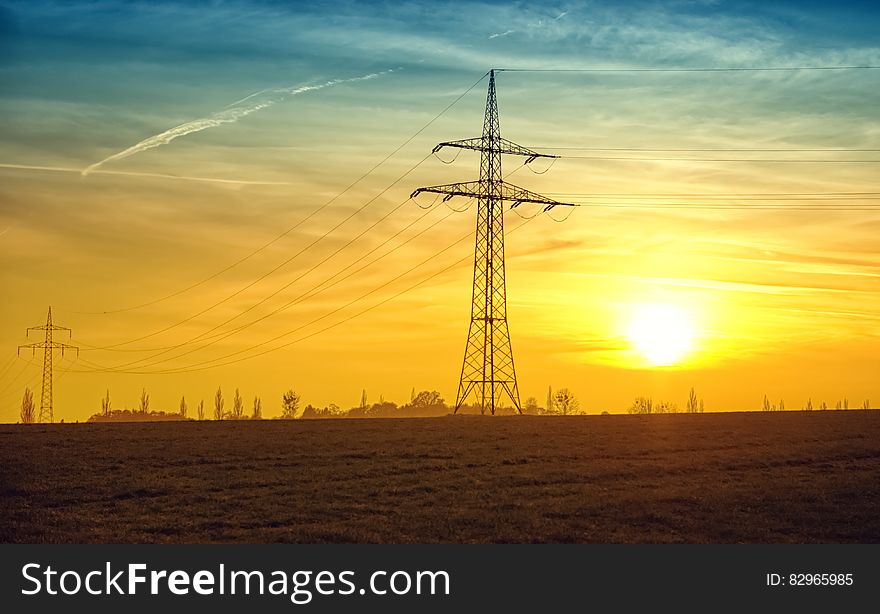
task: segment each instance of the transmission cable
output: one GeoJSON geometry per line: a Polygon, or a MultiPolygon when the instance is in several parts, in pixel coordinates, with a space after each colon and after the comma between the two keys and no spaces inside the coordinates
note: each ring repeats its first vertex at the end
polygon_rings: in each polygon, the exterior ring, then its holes
{"type": "Polygon", "coordinates": [[[357,185],[410,143],[463,98],[488,76],[488,72],[482,76],[428,122],[384,158],[330,199],[293,225],[266,243],[224,268],[184,288],[159,298],[132,306],[124,308],[97,312],[79,311],[73,311],[73,313],[92,315],[100,315],[126,312],[157,304],[200,286],[234,268],[260,253],[295,230],[357,185]]]}

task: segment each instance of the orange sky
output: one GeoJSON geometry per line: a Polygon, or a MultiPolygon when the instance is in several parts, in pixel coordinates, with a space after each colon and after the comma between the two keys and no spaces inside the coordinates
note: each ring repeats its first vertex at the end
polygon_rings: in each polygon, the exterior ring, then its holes
{"type": "MultiPolygon", "coordinates": [[[[218,272],[290,228],[352,183],[425,125],[483,73],[464,58],[456,69],[414,62],[399,66],[380,59],[367,67],[300,67],[268,94],[239,74],[226,87],[162,89],[155,75],[134,86],[156,101],[118,99],[99,102],[36,93],[23,77],[4,93],[3,108],[13,121],[5,131],[0,169],[0,283],[4,289],[0,340],[0,421],[16,421],[23,386],[39,389],[40,362],[14,356],[27,327],[43,324],[50,303],[57,323],[72,328],[81,358],[65,355],[56,374],[56,419],[83,420],[97,410],[108,387],[115,408],[134,407],[145,386],[156,409],[175,410],[182,394],[192,408],[222,385],[228,400],[237,386],[248,401],[259,394],[268,417],[280,413],[280,394],[293,386],[308,404],[354,406],[366,387],[369,399],[409,400],[410,389],[438,389],[448,401],[454,399],[470,309],[471,261],[430,277],[473,253],[472,236],[475,212],[458,199],[423,210],[406,199],[415,187],[477,178],[478,155],[465,151],[449,166],[428,155],[436,142],[480,135],[486,81],[357,185],[257,256],[188,292],[138,309],[114,312],[166,296],[218,272]],[[252,92],[270,105],[103,166],[85,177],[78,171],[174,126],[218,112],[252,92]],[[288,82],[319,84],[390,70],[376,77],[292,95],[288,82]],[[210,345],[196,338],[251,325],[210,345]],[[241,358],[291,343],[266,354],[217,368],[212,361],[241,358]],[[255,281],[302,250],[302,254],[260,281],[255,281]],[[291,302],[292,306],[260,321],[253,321],[291,302]],[[324,292],[312,293],[354,271],[324,292]]],[[[521,395],[544,401],[548,386],[571,388],[588,412],[623,411],[638,394],[684,405],[692,385],[710,410],[758,409],[765,394],[791,408],[848,398],[851,407],[880,398],[877,230],[877,163],[880,154],[830,149],[880,149],[880,119],[864,93],[876,91],[880,71],[840,73],[599,75],[501,73],[498,80],[502,135],[524,145],[568,156],[541,175],[518,167],[520,159],[504,160],[511,182],[552,197],[592,204],[568,213],[557,209],[513,230],[540,210],[522,206],[506,216],[509,317],[521,395]],[[632,330],[668,329],[669,321],[633,325],[646,312],[675,314],[684,330],[664,333],[687,346],[666,366],[653,365],[632,330]]],[[[853,47],[836,57],[843,64],[878,56],[876,48],[853,47]]],[[[704,31],[724,58],[737,45],[704,31]]],[[[111,88],[112,72],[94,78],[111,88]]],[[[766,54],[746,64],[778,60],[766,54]]],[[[497,59],[516,61],[513,50],[497,59]]]]}

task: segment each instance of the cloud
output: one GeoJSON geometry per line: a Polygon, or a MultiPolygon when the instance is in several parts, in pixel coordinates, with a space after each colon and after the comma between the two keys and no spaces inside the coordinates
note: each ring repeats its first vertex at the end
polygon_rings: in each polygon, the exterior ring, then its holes
{"type": "MultiPolygon", "coordinates": [[[[192,176],[130,171],[115,171],[99,169],[93,169],[90,173],[125,176],[179,180],[238,185],[290,185],[290,182],[278,182],[246,180],[192,176]]],[[[84,174],[81,168],[55,166],[15,164],[11,163],[0,163],[0,169],[53,172],[84,174]]]]}
{"type": "Polygon", "coordinates": [[[507,36],[511,34],[515,33],[515,30],[508,30],[504,32],[491,34],[488,38],[493,39],[507,36]]]}
{"type": "Polygon", "coordinates": [[[81,173],[84,177],[95,171],[108,162],[124,159],[140,152],[165,145],[180,137],[237,121],[249,115],[300,94],[319,90],[343,83],[350,83],[372,79],[394,71],[394,68],[384,71],[346,79],[333,79],[317,85],[306,85],[294,87],[262,90],[254,93],[211,115],[184,123],[153,136],[147,138],[117,153],[107,157],[83,169],[81,173]],[[254,100],[250,104],[242,105],[249,100],[254,100]]]}

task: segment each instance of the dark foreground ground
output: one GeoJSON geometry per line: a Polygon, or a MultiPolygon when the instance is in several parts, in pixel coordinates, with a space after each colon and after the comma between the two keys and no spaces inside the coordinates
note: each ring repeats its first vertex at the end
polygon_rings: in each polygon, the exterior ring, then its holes
{"type": "Polygon", "coordinates": [[[0,427],[0,542],[870,542],[880,542],[880,411],[818,411],[734,414],[561,417],[451,417],[431,419],[128,424],[82,424],[0,427]]]}

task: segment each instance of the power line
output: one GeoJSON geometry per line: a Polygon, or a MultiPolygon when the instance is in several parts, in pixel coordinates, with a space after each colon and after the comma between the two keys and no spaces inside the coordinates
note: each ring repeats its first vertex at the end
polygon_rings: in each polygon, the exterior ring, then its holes
{"type": "MultiPolygon", "coordinates": [[[[201,338],[210,339],[210,342],[168,359],[141,365],[141,369],[177,359],[208,347],[293,306],[320,294],[392,254],[451,216],[455,212],[462,212],[453,208],[451,212],[385,253],[321,289],[324,284],[343,273],[357,263],[368,257],[428,215],[427,211],[409,224],[356,260],[290,301],[250,322],[228,331],[213,335],[208,334],[239,317],[234,316],[202,334],[170,349],[179,348],[201,338]]],[[[259,304],[264,303],[315,269],[334,255],[355,241],[382,220],[379,220],[336,252],[317,265],[262,300],[259,304]]],[[[117,371],[158,357],[159,354],[114,367],[106,367],[92,363],[96,369],[104,371],[117,371]]],[[[506,178],[516,173],[526,166],[526,162],[506,174],[506,178]]],[[[384,217],[388,217],[403,205],[410,201],[411,197],[387,213],[384,217]]]]}
{"type": "Polygon", "coordinates": [[[841,164],[864,163],[880,163],[880,159],[858,159],[852,160],[796,158],[707,158],[685,157],[637,157],[576,155],[572,156],[565,156],[561,159],[613,160],[620,161],[676,161],[699,162],[742,162],[765,163],[824,163],[841,164]]]}
{"type": "Polygon", "coordinates": [[[417,168],[429,158],[429,154],[396,179],[389,185],[341,221],[294,254],[270,270],[240,288],[231,294],[194,314],[163,328],[139,337],[115,344],[101,347],[91,347],[90,350],[104,350],[111,349],[148,339],[178,327],[210,311],[237,296],[270,276],[288,264],[334,232],[348,221],[354,218],[417,168]]]}
{"type": "MultiPolygon", "coordinates": [[[[296,298],[248,323],[231,330],[212,335],[209,334],[247,312],[256,305],[186,342],[162,349],[171,350],[184,346],[201,338],[212,341],[173,357],[143,365],[139,368],[145,368],[180,358],[215,344],[251,326],[293,306],[320,294],[388,256],[403,247],[452,215],[452,213],[462,211],[453,209],[451,212],[385,253],[325,287],[320,287],[374,253],[424,218],[429,213],[427,211],[391,236],[345,267],[326,278],[296,298]]],[[[301,275],[259,302],[258,304],[262,304],[314,270],[362,236],[409,201],[411,198],[404,201],[390,211],[381,219],[352,239],[347,244],[301,275]]],[[[156,355],[113,367],[109,367],[86,361],[95,370],[109,372],[126,372],[121,370],[145,361],[151,360],[166,352],[161,352],[156,355]]],[[[527,165],[525,163],[506,174],[505,178],[511,176],[527,165]]]]}
{"type": "Polygon", "coordinates": [[[384,158],[346,187],[340,192],[293,225],[266,243],[224,268],[184,288],[166,295],[160,298],[125,308],[98,312],[73,311],[80,314],[99,315],[126,312],[157,304],[164,301],[189,291],[210,281],[234,268],[260,253],[295,230],[350,190],[399,152],[421,134],[479,84],[488,75],[488,71],[435,116],[384,158]]]}
{"type": "MultiPolygon", "coordinates": [[[[229,319],[203,334],[186,342],[179,344],[172,349],[183,347],[203,338],[211,341],[176,356],[143,365],[139,368],[145,368],[180,358],[211,346],[292,306],[323,292],[350,277],[353,273],[339,279],[323,289],[317,290],[323,285],[379,249],[424,218],[428,212],[426,212],[354,262],[326,278],[296,298],[248,323],[239,326],[229,331],[223,331],[214,335],[207,335],[230,322],[238,316],[229,319]]],[[[360,268],[355,273],[360,271],[397,250],[447,218],[450,214],[434,222],[427,228],[414,235],[385,254],[360,268]]],[[[105,367],[104,370],[113,371],[126,368],[158,357],[161,353],[156,355],[114,367],[105,367]]],[[[260,302],[265,302],[285,289],[317,267],[317,265],[308,271],[260,302]]],[[[395,208],[395,210],[408,201],[408,199],[395,208]]]]}
{"type": "MultiPolygon", "coordinates": [[[[246,348],[219,358],[177,369],[144,372],[136,371],[129,371],[125,373],[144,374],[165,374],[186,373],[213,369],[250,360],[289,347],[337,327],[361,316],[421,286],[431,280],[470,260],[472,255],[468,255],[389,297],[341,320],[276,347],[270,348],[255,354],[212,365],[208,363],[220,361],[258,348],[296,332],[321,320],[349,307],[431,261],[437,256],[447,251],[459,243],[471,237],[475,233],[471,232],[463,236],[443,249],[389,281],[340,307],[309,322],[250,348],[246,348]]],[[[529,218],[505,234],[509,234],[518,230],[534,218],[529,218]]]]}
{"type": "Polygon", "coordinates": [[[32,357],[30,360],[26,360],[25,363],[15,376],[0,390],[0,395],[6,395],[10,393],[13,389],[13,385],[18,381],[27,369],[28,367],[37,365],[36,358],[32,357]]]}
{"type": "Polygon", "coordinates": [[[605,200],[619,200],[650,199],[667,200],[671,198],[679,199],[722,200],[772,201],[789,200],[823,200],[827,201],[866,200],[875,200],[880,198],[880,192],[828,192],[806,193],[788,192],[766,193],[626,193],[587,193],[565,192],[547,192],[552,195],[571,197],[594,198],[605,200]]]}
{"type": "Polygon", "coordinates": [[[634,147],[588,147],[566,146],[540,146],[535,149],[585,151],[626,151],[649,152],[770,152],[822,152],[826,153],[841,152],[880,152],[880,149],[856,148],[656,148],[634,147]]]}
{"type": "Polygon", "coordinates": [[[325,292],[336,285],[369,267],[402,248],[413,240],[430,230],[443,221],[452,216],[454,212],[450,212],[430,225],[383,254],[323,288],[320,288],[327,280],[310,290],[305,292],[270,312],[246,324],[220,334],[211,341],[199,347],[194,348],[168,359],[142,365],[138,368],[146,368],[158,365],[168,361],[178,359],[211,346],[234,335],[255,324],[325,292]]]}
{"type": "Polygon", "coordinates": [[[833,206],[821,205],[809,206],[787,205],[764,205],[760,204],[752,205],[721,204],[705,205],[690,203],[619,203],[615,204],[605,203],[582,203],[568,203],[573,207],[612,208],[624,209],[628,208],[647,209],[683,209],[698,210],[702,209],[711,210],[767,210],[790,211],[876,211],[880,210],[880,205],[848,206],[833,206]]]}
{"type": "Polygon", "coordinates": [[[852,65],[850,66],[807,66],[785,67],[700,67],[660,68],[560,68],[544,69],[512,68],[503,68],[495,69],[496,72],[533,72],[556,73],[622,73],[631,72],[635,73],[648,72],[679,72],[683,73],[694,72],[767,72],[790,71],[827,71],[850,70],[878,69],[880,66],[874,65],[852,65]]]}

